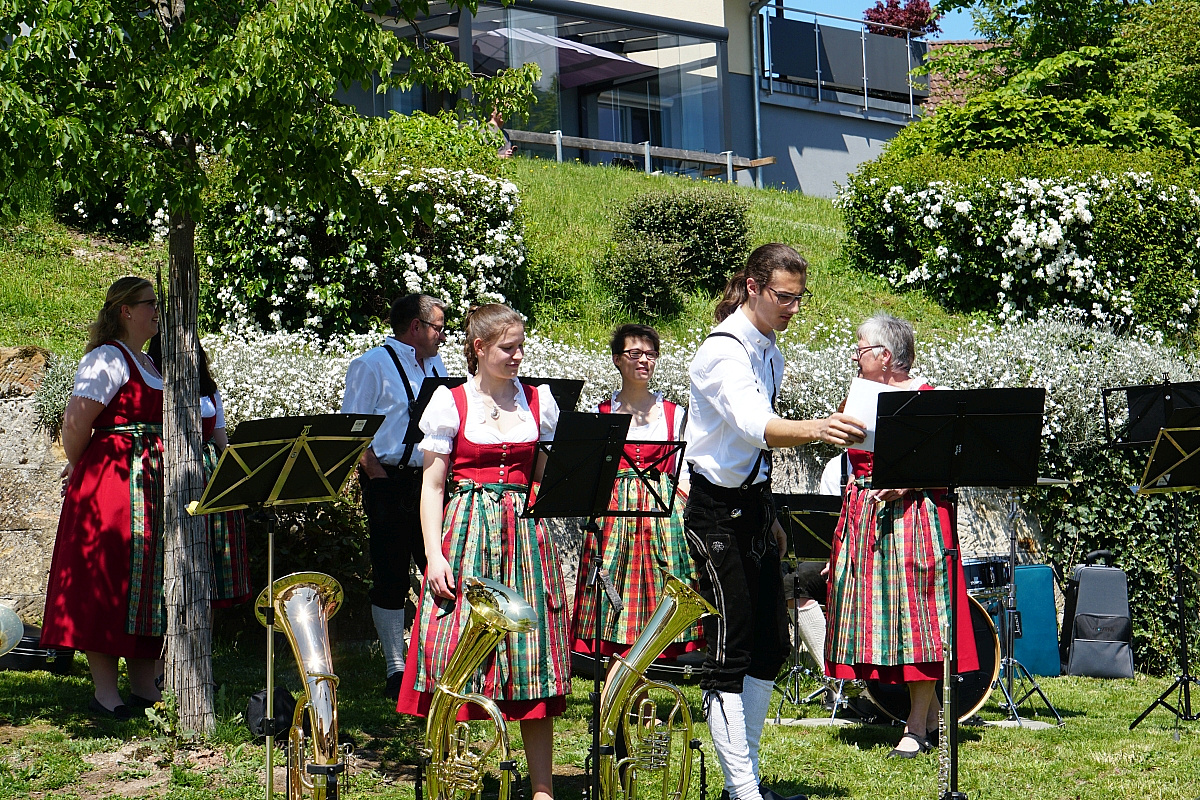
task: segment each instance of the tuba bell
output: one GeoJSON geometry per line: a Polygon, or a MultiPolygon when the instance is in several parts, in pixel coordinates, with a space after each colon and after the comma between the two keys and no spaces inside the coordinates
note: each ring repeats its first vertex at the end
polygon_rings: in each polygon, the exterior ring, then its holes
{"type": "MultiPolygon", "coordinates": [[[[517,770],[511,755],[506,723],[495,701],[479,693],[463,693],[468,682],[505,636],[530,630],[537,622],[536,612],[522,596],[513,589],[487,579],[469,576],[462,578],[465,599],[469,606],[467,622],[441,676],[436,683],[428,710],[425,737],[421,753],[430,800],[465,800],[479,797],[482,791],[485,763],[494,754],[499,758],[500,780],[498,800],[507,800],[517,770]],[[495,733],[481,742],[474,741],[469,723],[456,721],[459,711],[467,703],[478,705],[489,717],[495,733]]],[[[416,800],[422,800],[422,788],[418,783],[416,800]]]]}
{"type": "Polygon", "coordinates": [[[600,753],[598,766],[601,800],[636,800],[638,783],[648,783],[653,800],[683,800],[687,795],[691,777],[692,750],[699,750],[699,741],[694,738],[691,711],[680,689],[672,684],[647,678],[644,672],[671,642],[699,618],[720,613],[696,592],[673,575],[666,573],[662,599],[647,624],[626,655],[613,658],[605,679],[600,701],[600,753]],[[657,703],[648,695],[651,689],[666,692],[675,702],[664,720],[657,716],[657,703]],[[675,781],[671,780],[671,766],[675,758],[675,730],[676,721],[687,744],[678,755],[679,766],[675,781]],[[626,756],[620,757],[616,748],[617,736],[622,736],[626,756]]]}
{"type": "Polygon", "coordinates": [[[269,594],[271,587],[265,588],[256,599],[255,610],[260,623],[267,624],[266,610],[273,606],[277,624],[284,632],[292,648],[305,689],[305,702],[297,704],[289,733],[287,763],[287,795],[289,800],[338,800],[338,775],[346,769],[338,741],[337,700],[336,691],[339,679],[333,672],[328,635],[328,622],[341,605],[343,594],[340,584],[331,576],[314,572],[300,572],[273,581],[273,598],[269,594]],[[309,715],[311,738],[305,735],[303,723],[306,709],[309,715]]]}

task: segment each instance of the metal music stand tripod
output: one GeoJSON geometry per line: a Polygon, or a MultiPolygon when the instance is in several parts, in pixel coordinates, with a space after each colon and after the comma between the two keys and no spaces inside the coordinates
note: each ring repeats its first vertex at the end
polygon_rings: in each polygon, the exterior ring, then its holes
{"type": "MultiPolygon", "coordinates": [[[[249,420],[238,424],[199,502],[191,502],[186,509],[193,515],[252,508],[266,523],[268,533],[267,560],[267,587],[274,586],[274,560],[275,506],[330,501],[336,498],[385,418],[380,415],[350,414],[320,415],[249,420]]],[[[264,609],[267,630],[266,707],[262,725],[266,740],[266,799],[273,800],[273,750],[275,734],[273,658],[275,626],[274,607],[264,609]]],[[[336,774],[326,774],[327,781],[336,779],[336,774]]]]}
{"type": "Polygon", "coordinates": [[[879,396],[872,489],[918,489],[926,487],[946,487],[950,508],[952,546],[947,551],[950,580],[951,613],[948,642],[951,677],[949,708],[943,708],[949,754],[948,774],[942,800],[966,800],[966,794],[958,790],[958,658],[957,650],[959,553],[957,526],[957,489],[965,486],[1008,487],[1036,485],[1045,399],[1044,389],[1002,388],[953,391],[882,392],[879,396]]]}
{"type": "MultiPolygon", "coordinates": [[[[1003,606],[1000,617],[1003,631],[1003,652],[1000,667],[1003,676],[996,682],[1006,700],[1000,706],[1008,711],[1010,720],[1021,726],[1024,722],[1019,713],[1020,706],[1036,694],[1055,718],[1058,726],[1064,725],[1064,721],[1031,672],[1015,658],[1015,649],[1020,623],[1020,613],[1017,609],[1016,584],[1018,495],[1016,491],[1009,490],[1009,581],[1004,593],[1003,606]],[[1018,683],[1024,691],[1020,698],[1015,699],[1018,683]]],[[[1038,487],[1065,485],[1068,481],[1038,477],[1038,487]]]]}
{"type": "MultiPolygon", "coordinates": [[[[1179,721],[1196,721],[1200,715],[1193,712],[1191,702],[1192,684],[1200,686],[1200,681],[1190,673],[1185,601],[1184,565],[1179,543],[1179,516],[1175,497],[1178,492],[1200,490],[1200,408],[1189,407],[1172,409],[1165,426],[1159,432],[1137,492],[1141,494],[1172,493],[1172,512],[1177,523],[1173,526],[1171,556],[1175,580],[1174,600],[1179,627],[1178,638],[1180,673],[1172,684],[1129,725],[1131,731],[1156,708],[1162,706],[1175,714],[1177,727],[1179,721]],[[1167,700],[1173,694],[1177,695],[1174,704],[1167,700]]],[[[1179,739],[1178,726],[1174,735],[1179,739]]]]}

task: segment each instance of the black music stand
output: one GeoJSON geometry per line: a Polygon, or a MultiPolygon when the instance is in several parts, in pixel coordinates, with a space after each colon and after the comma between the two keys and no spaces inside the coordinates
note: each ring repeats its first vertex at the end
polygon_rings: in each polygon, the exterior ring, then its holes
{"type": "Polygon", "coordinates": [[[420,391],[409,407],[409,420],[403,440],[403,444],[407,445],[420,443],[424,436],[419,427],[420,421],[435,391],[442,386],[452,389],[465,383],[468,378],[462,377],[428,376],[423,379],[420,391]]]}
{"type": "Polygon", "coordinates": [[[1011,487],[1036,486],[1046,390],[1035,388],[1001,388],[952,391],[887,392],[879,395],[872,489],[916,489],[928,487],[946,487],[951,513],[951,546],[947,551],[951,598],[948,642],[951,675],[950,708],[943,708],[950,756],[948,783],[942,800],[966,800],[966,794],[958,790],[958,725],[957,700],[959,676],[957,660],[958,590],[959,551],[957,525],[957,489],[964,486],[1011,487]]]}
{"type": "Polygon", "coordinates": [[[1176,493],[1200,488],[1200,407],[1177,408],[1171,410],[1165,426],[1158,433],[1138,490],[1139,494],[1171,493],[1172,509],[1176,523],[1173,527],[1171,559],[1176,583],[1174,598],[1179,628],[1178,638],[1180,673],[1169,687],[1129,725],[1131,731],[1159,705],[1174,713],[1177,722],[1200,720],[1200,714],[1193,713],[1191,702],[1191,688],[1193,684],[1200,686],[1200,680],[1190,674],[1184,595],[1184,567],[1179,542],[1179,515],[1175,499],[1176,493]],[[1177,695],[1174,705],[1166,699],[1173,694],[1177,695]]]}
{"type": "MultiPolygon", "coordinates": [[[[844,502],[840,495],[797,493],[773,493],[776,515],[790,542],[790,552],[794,553],[797,560],[829,562],[833,538],[844,502]]],[[[798,580],[793,578],[793,605],[791,617],[794,639],[790,669],[776,683],[781,695],[776,714],[776,724],[781,723],[783,704],[800,705],[809,703],[826,694],[827,689],[834,692],[830,720],[835,720],[840,709],[847,706],[848,701],[844,691],[846,681],[829,679],[824,674],[811,671],[801,662],[799,651],[800,630],[799,623],[799,606],[795,598],[798,592],[798,580]],[[806,674],[816,678],[822,686],[802,697],[801,681],[806,674]]],[[[823,665],[817,664],[818,670],[823,670],[823,665]]]]}
{"type": "Polygon", "coordinates": [[[528,377],[522,376],[521,383],[535,387],[547,384],[561,412],[575,411],[579,401],[585,381],[581,379],[528,377]]]}
{"type": "MultiPolygon", "coordinates": [[[[330,501],[336,498],[385,418],[380,415],[356,414],[319,415],[248,420],[237,426],[200,500],[188,504],[187,511],[193,515],[252,508],[266,521],[268,533],[267,586],[273,588],[274,576],[273,562],[275,515],[266,511],[280,505],[330,501]]],[[[273,604],[264,611],[267,627],[267,678],[265,715],[262,724],[266,739],[266,799],[273,800],[273,748],[275,732],[273,671],[274,613],[273,604]]]]}

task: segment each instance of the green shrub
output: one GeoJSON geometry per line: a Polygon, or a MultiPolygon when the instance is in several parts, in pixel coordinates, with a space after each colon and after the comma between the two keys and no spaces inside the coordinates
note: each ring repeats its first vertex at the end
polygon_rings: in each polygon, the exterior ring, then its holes
{"type": "Polygon", "coordinates": [[[860,168],[837,199],[849,229],[843,252],[854,267],[885,276],[894,288],[921,288],[951,310],[996,312],[1003,319],[1019,319],[1052,307],[1075,308],[1116,327],[1143,325],[1162,332],[1185,333],[1195,327],[1200,299],[1200,196],[1189,186],[1195,182],[1179,153],[1165,151],[1127,154],[1091,148],[1076,150],[1020,150],[1009,153],[987,152],[957,159],[930,155],[905,160],[889,156],[860,168]]]}
{"type": "Polygon", "coordinates": [[[634,318],[656,318],[668,316],[677,312],[682,308],[684,296],[680,274],[684,250],[683,245],[650,238],[637,242],[625,241],[615,242],[603,261],[601,274],[626,312],[634,318]]]}
{"type": "Polygon", "coordinates": [[[613,239],[614,243],[640,246],[651,240],[678,245],[680,249],[677,277],[685,291],[698,288],[714,292],[723,289],[729,275],[744,264],[749,247],[748,199],[729,192],[706,186],[697,186],[674,192],[653,192],[636,196],[619,211],[614,222],[613,239]]]}

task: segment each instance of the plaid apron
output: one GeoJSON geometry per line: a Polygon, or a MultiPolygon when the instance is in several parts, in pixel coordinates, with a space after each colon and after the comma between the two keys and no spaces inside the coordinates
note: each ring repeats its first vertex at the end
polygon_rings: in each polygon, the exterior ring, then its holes
{"type": "Polygon", "coordinates": [[[900,500],[882,504],[866,499],[870,488],[857,479],[847,487],[844,509],[835,534],[835,556],[830,570],[829,623],[826,657],[831,663],[894,666],[940,661],[943,655],[941,629],[950,617],[950,594],[945,565],[942,523],[931,492],[909,491],[900,500]]]}
{"type": "MultiPolygon", "coordinates": [[[[607,517],[599,538],[602,567],[612,580],[624,604],[623,610],[616,614],[608,601],[603,602],[604,620],[600,635],[603,640],[620,644],[632,644],[643,630],[659,603],[664,579],[660,570],[665,570],[691,587],[697,584],[694,562],[688,553],[681,514],[686,498],[681,495],[675,499],[674,513],[668,518],[607,517]]],[[[599,550],[595,535],[586,531],[580,561],[580,576],[576,583],[575,612],[572,628],[572,639],[592,640],[595,632],[596,591],[586,585],[591,556],[599,550]]],[[[611,507],[625,509],[645,509],[653,507],[653,498],[631,469],[618,472],[611,507]]],[[[673,641],[681,643],[699,640],[702,636],[699,623],[695,623],[673,641]]],[[[657,482],[659,497],[669,497],[670,481],[666,475],[660,475],[657,482]]]]}
{"type": "MultiPolygon", "coordinates": [[[[530,603],[538,617],[538,624],[528,633],[507,635],[472,678],[468,690],[501,700],[533,700],[569,694],[570,672],[565,587],[553,538],[536,520],[519,518],[524,508],[524,486],[500,483],[481,484],[463,479],[451,490],[444,517],[443,551],[452,566],[459,586],[466,575],[488,578],[514,589],[530,603]]],[[[467,603],[435,597],[430,589],[423,587],[420,615],[421,626],[414,690],[432,692],[469,618],[467,603]]]]}
{"type": "MultiPolygon", "coordinates": [[[[237,601],[248,597],[252,592],[244,517],[242,511],[236,510],[205,515],[210,547],[210,557],[212,568],[212,601],[217,602],[237,601]]],[[[208,440],[202,449],[204,477],[206,485],[214,472],[220,459],[215,442],[208,440]]]]}
{"type": "Polygon", "coordinates": [[[130,573],[128,610],[125,625],[126,632],[131,635],[160,636],[165,632],[165,608],[163,588],[163,531],[162,424],[128,423],[121,425],[98,429],[98,433],[129,436],[131,441],[129,490],[130,494],[130,573]]]}

